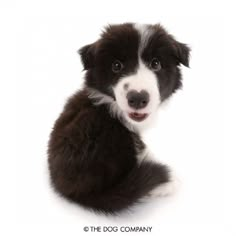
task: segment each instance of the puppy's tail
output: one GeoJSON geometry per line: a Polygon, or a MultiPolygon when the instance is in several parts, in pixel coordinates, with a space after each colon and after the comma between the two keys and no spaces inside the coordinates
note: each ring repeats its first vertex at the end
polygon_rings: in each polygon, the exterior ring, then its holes
{"type": "Polygon", "coordinates": [[[115,214],[132,206],[136,203],[140,201],[141,198],[146,196],[149,192],[161,184],[169,181],[169,176],[167,167],[161,164],[154,163],[150,162],[142,162],[141,164],[136,166],[122,182],[109,191],[102,194],[90,196],[88,197],[80,198],[79,201],[83,206],[90,208],[96,211],[105,213],[106,214],[115,214]]]}

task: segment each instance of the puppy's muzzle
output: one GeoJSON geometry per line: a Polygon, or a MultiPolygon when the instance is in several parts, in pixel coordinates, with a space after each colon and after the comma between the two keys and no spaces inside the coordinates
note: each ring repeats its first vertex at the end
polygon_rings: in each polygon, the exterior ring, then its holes
{"type": "Polygon", "coordinates": [[[127,98],[128,105],[132,108],[138,110],[136,109],[141,109],[146,107],[148,105],[149,101],[149,94],[146,90],[142,90],[139,92],[136,90],[130,90],[127,94],[126,98],[127,98]]]}

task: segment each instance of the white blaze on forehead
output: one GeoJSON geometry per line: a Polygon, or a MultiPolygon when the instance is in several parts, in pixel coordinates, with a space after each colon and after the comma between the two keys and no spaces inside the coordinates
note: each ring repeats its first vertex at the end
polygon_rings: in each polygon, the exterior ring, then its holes
{"type": "Polygon", "coordinates": [[[139,49],[139,55],[141,54],[147,45],[148,42],[150,38],[154,33],[154,29],[149,25],[145,24],[135,24],[134,27],[139,33],[141,38],[140,40],[139,49]]]}

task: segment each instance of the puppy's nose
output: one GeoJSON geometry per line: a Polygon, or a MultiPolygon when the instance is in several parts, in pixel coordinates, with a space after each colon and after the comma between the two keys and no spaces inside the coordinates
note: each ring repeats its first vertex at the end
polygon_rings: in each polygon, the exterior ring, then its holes
{"type": "Polygon", "coordinates": [[[142,90],[139,92],[135,90],[130,90],[127,94],[128,105],[132,108],[138,109],[142,109],[142,108],[146,107],[149,101],[149,95],[147,91],[143,90],[142,90]]]}

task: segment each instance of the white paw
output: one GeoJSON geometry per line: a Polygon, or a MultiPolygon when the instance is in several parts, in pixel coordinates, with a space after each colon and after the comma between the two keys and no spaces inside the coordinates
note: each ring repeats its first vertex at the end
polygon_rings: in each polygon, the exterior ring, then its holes
{"type": "Polygon", "coordinates": [[[172,179],[168,182],[160,185],[149,193],[148,195],[151,197],[163,197],[175,194],[179,188],[180,185],[180,181],[176,179],[172,179]]]}

